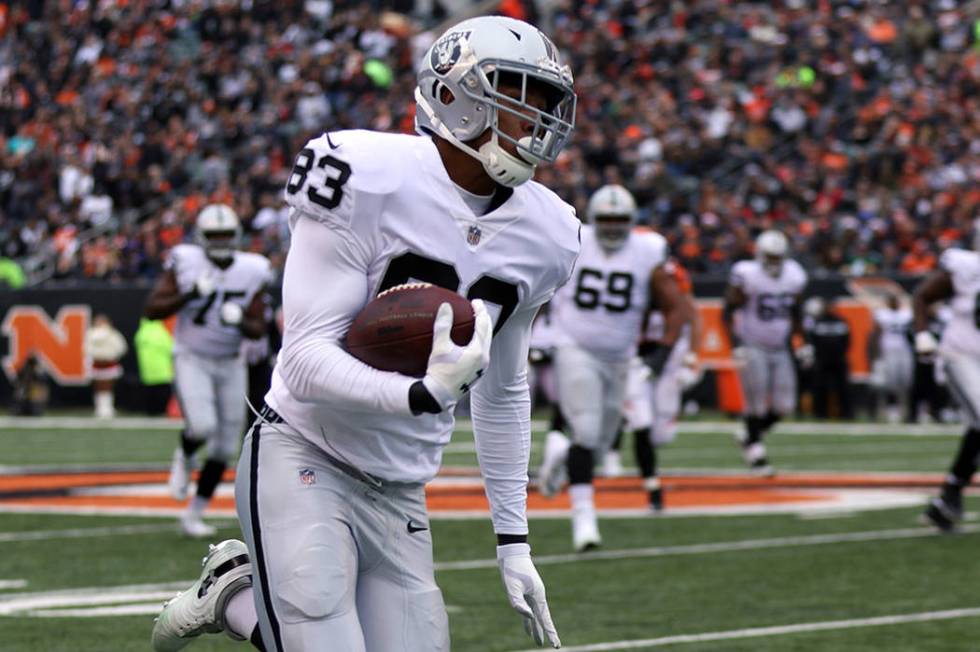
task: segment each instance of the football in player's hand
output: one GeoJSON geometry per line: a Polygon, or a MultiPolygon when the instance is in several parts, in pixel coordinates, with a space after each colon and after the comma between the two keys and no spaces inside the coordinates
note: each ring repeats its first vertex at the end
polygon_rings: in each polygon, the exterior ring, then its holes
{"type": "Polygon", "coordinates": [[[439,306],[447,302],[453,307],[453,326],[450,338],[461,347],[469,342],[474,333],[474,313],[470,302],[458,294],[431,284],[411,283],[393,287],[383,292],[365,306],[352,323],[345,340],[346,349],[351,355],[372,367],[385,371],[392,371],[415,377],[424,377],[432,345],[434,320],[439,306]]]}

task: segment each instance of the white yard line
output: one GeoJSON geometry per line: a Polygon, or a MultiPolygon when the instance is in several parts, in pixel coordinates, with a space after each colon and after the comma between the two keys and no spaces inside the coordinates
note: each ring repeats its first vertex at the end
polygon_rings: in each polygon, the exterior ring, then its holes
{"type": "MultiPolygon", "coordinates": [[[[912,539],[939,536],[934,528],[914,528],[870,531],[729,541],[709,543],[599,551],[587,553],[548,555],[535,556],[534,561],[536,566],[584,562],[689,555],[712,554],[756,550],[889,540],[912,539]]],[[[479,559],[453,562],[440,562],[435,564],[436,570],[441,571],[467,570],[497,568],[497,559],[479,559]]],[[[980,525],[961,526],[960,531],[966,533],[980,532],[980,525]]]]}
{"type": "Polygon", "coordinates": [[[98,587],[13,594],[0,597],[0,615],[5,615],[42,609],[111,605],[126,603],[157,601],[157,612],[161,601],[171,598],[179,591],[190,585],[192,580],[178,582],[98,587]]]}
{"type": "Polygon", "coordinates": [[[20,589],[25,588],[28,584],[27,580],[23,579],[15,579],[13,580],[0,580],[0,590],[5,590],[20,589]]]}
{"type": "Polygon", "coordinates": [[[74,539],[123,535],[144,534],[162,532],[176,532],[176,525],[172,524],[141,524],[122,526],[113,526],[86,528],[78,528],[59,530],[41,530],[10,532],[0,532],[0,543],[32,541],[44,541],[54,539],[74,539]]]}
{"type": "MultiPolygon", "coordinates": [[[[598,652],[647,648],[679,644],[721,641],[802,633],[850,629],[977,617],[980,616],[980,608],[965,608],[951,610],[913,613],[845,620],[829,621],[752,628],[715,632],[670,636],[658,638],[617,641],[577,646],[563,647],[564,652],[598,652]]],[[[520,652],[535,652],[535,650],[524,650],[520,652]]]]}

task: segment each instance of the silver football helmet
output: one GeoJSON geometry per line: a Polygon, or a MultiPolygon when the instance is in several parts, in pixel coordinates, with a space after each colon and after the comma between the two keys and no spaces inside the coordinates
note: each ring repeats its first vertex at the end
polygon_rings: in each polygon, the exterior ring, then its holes
{"type": "Polygon", "coordinates": [[[207,256],[215,262],[226,262],[232,259],[235,251],[239,248],[242,230],[238,216],[232,208],[225,204],[210,204],[200,211],[196,220],[195,241],[204,249],[207,256]]]}
{"type": "Polygon", "coordinates": [[[570,67],[564,64],[555,45],[538,29],[522,21],[499,16],[484,16],[466,20],[452,27],[435,41],[421,63],[416,91],[416,129],[419,133],[438,135],[480,161],[489,175],[500,184],[514,188],[530,179],[538,163],[554,161],[568,141],[574,126],[576,97],[570,67]],[[530,135],[516,138],[502,131],[498,125],[499,112],[506,112],[534,125],[530,135]],[[528,103],[528,84],[543,84],[548,92],[548,104],[543,110],[528,103]],[[515,98],[498,90],[502,80],[520,88],[520,96],[515,98]],[[467,144],[488,130],[492,131],[490,140],[476,149],[467,144]],[[506,140],[516,147],[517,155],[511,154],[500,145],[506,140]]]}
{"type": "Polygon", "coordinates": [[[590,197],[586,211],[588,222],[594,225],[597,240],[604,249],[611,250],[617,250],[625,244],[636,222],[637,216],[637,207],[633,196],[625,187],[611,183],[600,188],[590,197]]]}
{"type": "Polygon", "coordinates": [[[786,237],[782,232],[775,230],[766,230],[757,237],[755,245],[757,259],[766,273],[773,277],[777,277],[781,274],[784,261],[788,254],[789,245],[786,237]]]}

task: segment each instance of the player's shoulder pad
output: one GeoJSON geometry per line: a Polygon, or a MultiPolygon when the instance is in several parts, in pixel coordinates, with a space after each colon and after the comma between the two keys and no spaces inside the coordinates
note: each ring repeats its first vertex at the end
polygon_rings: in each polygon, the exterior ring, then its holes
{"type": "Polygon", "coordinates": [[[525,201],[528,209],[528,214],[543,222],[542,235],[549,238],[561,249],[572,252],[577,256],[580,246],[582,222],[578,219],[574,207],[563,200],[555,193],[543,185],[534,181],[530,181],[520,188],[525,191],[525,201]]]}
{"type": "Polygon", "coordinates": [[[165,269],[172,269],[181,264],[185,265],[204,257],[204,253],[200,246],[190,243],[179,243],[169,250],[166,256],[165,269]]]}
{"type": "Polygon", "coordinates": [[[951,248],[944,251],[939,258],[939,268],[953,276],[963,273],[974,275],[980,267],[980,255],[976,251],[960,248],[951,248]]]}
{"type": "Polygon", "coordinates": [[[346,185],[353,190],[375,194],[390,193],[399,187],[415,159],[414,150],[419,146],[420,136],[379,132],[367,130],[345,130],[325,133],[309,142],[305,147],[316,152],[318,166],[321,158],[329,156],[347,165],[350,171],[346,185]]]}
{"type": "Polygon", "coordinates": [[[808,275],[802,266],[795,260],[791,259],[787,259],[785,263],[787,268],[787,277],[791,282],[800,286],[797,291],[802,291],[803,287],[808,282],[808,275]]]}
{"type": "Polygon", "coordinates": [[[669,245],[665,237],[654,231],[646,231],[642,232],[634,232],[633,237],[639,238],[648,252],[652,260],[655,260],[657,265],[661,265],[667,262],[669,251],[669,245]]]}
{"type": "Polygon", "coordinates": [[[574,207],[563,200],[555,193],[540,183],[534,181],[530,181],[519,188],[524,196],[527,215],[541,221],[541,228],[537,229],[544,240],[544,244],[555,253],[549,254],[555,262],[558,281],[562,285],[570,277],[581,248],[581,230],[584,224],[578,219],[574,207]]]}
{"type": "Polygon", "coordinates": [[[267,257],[261,254],[254,252],[240,251],[236,253],[240,258],[242,262],[246,264],[249,268],[261,273],[271,273],[271,263],[267,257]]]}
{"type": "Polygon", "coordinates": [[[755,268],[755,261],[748,259],[735,262],[732,266],[729,273],[729,283],[738,287],[742,287],[748,283],[751,278],[755,268]]]}

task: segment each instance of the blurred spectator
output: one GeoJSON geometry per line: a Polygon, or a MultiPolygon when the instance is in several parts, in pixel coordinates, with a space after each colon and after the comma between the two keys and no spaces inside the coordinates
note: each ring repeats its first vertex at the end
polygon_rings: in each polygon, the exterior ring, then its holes
{"type": "Polygon", "coordinates": [[[847,358],[850,341],[850,328],[847,322],[834,311],[834,305],[832,299],[822,299],[816,316],[810,324],[807,334],[808,342],[813,346],[812,389],[814,415],[819,419],[826,419],[832,416],[848,420],[854,417],[849,382],[849,366],[847,358]]]}
{"type": "MultiPolygon", "coordinates": [[[[574,68],[579,96],[577,134],[557,164],[541,171],[542,180],[581,210],[592,191],[607,182],[625,183],[640,201],[642,220],[660,229],[694,272],[724,272],[759,231],[776,226],[790,235],[794,255],[817,273],[923,273],[934,267],[936,249],[960,240],[980,210],[980,55],[969,2],[953,0],[925,0],[913,3],[828,2],[631,2],[558,0],[550,4],[551,32],[574,68]]],[[[52,251],[59,277],[136,278],[155,276],[165,250],[187,234],[197,208],[209,201],[229,201],[254,229],[252,247],[270,256],[288,245],[281,221],[260,213],[276,208],[293,158],[307,139],[325,130],[355,128],[412,131],[414,105],[403,101],[414,85],[414,60],[432,38],[413,19],[377,9],[404,3],[298,2],[201,3],[142,0],[136,2],[10,3],[0,48],[0,222],[5,254],[52,251]],[[90,251],[86,245],[100,235],[107,237],[90,251]]],[[[534,2],[506,2],[499,10],[533,20],[534,2]]]]}
{"type": "Polygon", "coordinates": [[[85,334],[85,346],[86,356],[91,362],[90,376],[92,380],[95,417],[107,420],[115,416],[114,399],[114,385],[117,379],[122,376],[122,368],[120,361],[128,350],[128,346],[122,334],[114,328],[110,318],[104,314],[95,315],[92,325],[85,334]]]}
{"type": "Polygon", "coordinates": [[[138,329],[134,336],[134,346],[136,352],[145,410],[148,415],[160,415],[165,413],[171,396],[171,387],[174,376],[172,355],[173,337],[162,321],[141,318],[138,329]]]}
{"type": "Polygon", "coordinates": [[[47,376],[36,357],[30,354],[24,361],[15,379],[13,397],[13,411],[16,416],[41,416],[46,408],[49,397],[49,381],[47,376]]]}

